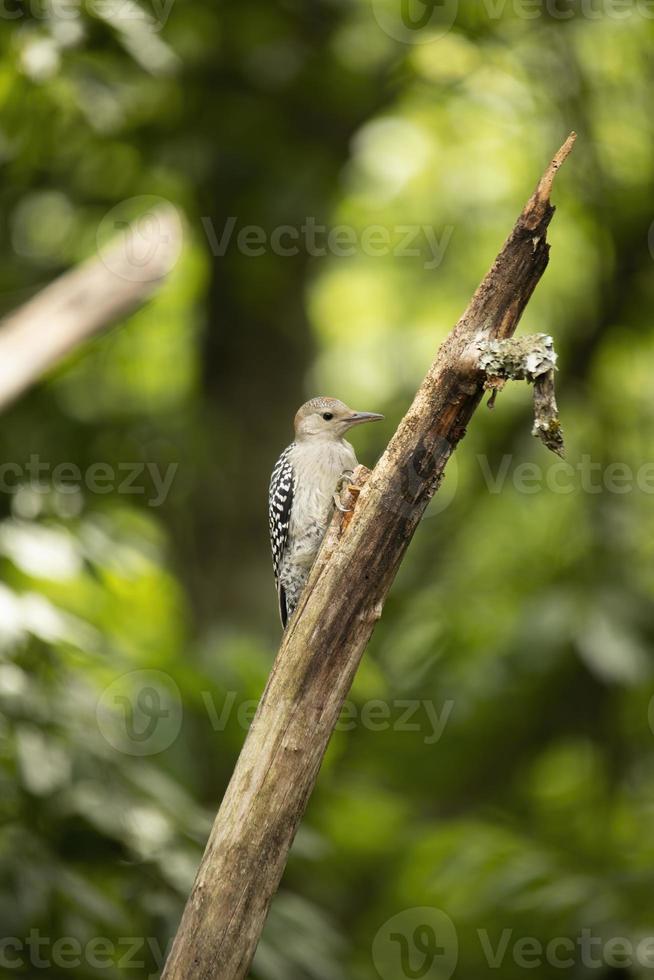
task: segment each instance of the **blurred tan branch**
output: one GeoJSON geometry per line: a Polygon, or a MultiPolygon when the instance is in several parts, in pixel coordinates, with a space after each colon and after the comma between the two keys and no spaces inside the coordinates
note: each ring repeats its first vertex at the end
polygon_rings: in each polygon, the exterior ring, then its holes
{"type": "Polygon", "coordinates": [[[150,232],[156,229],[156,239],[150,241],[146,252],[140,260],[131,247],[139,219],[108,244],[99,248],[99,254],[61,276],[0,322],[0,409],[4,408],[81,343],[138,307],[161,286],[173,267],[181,247],[182,226],[178,213],[171,207],[161,207],[148,214],[150,232]]]}
{"type": "Polygon", "coordinates": [[[273,895],[279,885],[294,836],[316,780],[322,759],[355,673],[405,551],[427,505],[440,484],[444,469],[483,395],[487,375],[480,360],[480,345],[510,337],[548,263],[547,229],[554,211],[548,197],[554,175],[574,144],[572,135],[555,157],[523,211],[505,245],[459,321],[441,347],[412,404],[372,474],[359,467],[354,492],[350,491],[351,516],[337,512],[302,598],[286,632],[254,720],[217,817],[162,978],[166,980],[239,980],[247,975],[273,895]]]}

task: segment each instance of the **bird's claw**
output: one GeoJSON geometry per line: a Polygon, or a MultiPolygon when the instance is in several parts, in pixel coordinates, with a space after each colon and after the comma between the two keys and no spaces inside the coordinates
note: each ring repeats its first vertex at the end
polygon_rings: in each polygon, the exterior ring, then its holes
{"type": "Polygon", "coordinates": [[[335,492],[333,496],[334,503],[337,509],[342,513],[351,513],[353,509],[344,507],[340,501],[340,495],[344,489],[358,494],[360,488],[355,486],[350,482],[354,475],[354,470],[348,469],[343,471],[338,481],[335,492]]]}
{"type": "Polygon", "coordinates": [[[347,508],[342,505],[340,501],[339,496],[336,491],[333,496],[334,506],[342,513],[350,513],[352,510],[352,508],[347,508]]]}

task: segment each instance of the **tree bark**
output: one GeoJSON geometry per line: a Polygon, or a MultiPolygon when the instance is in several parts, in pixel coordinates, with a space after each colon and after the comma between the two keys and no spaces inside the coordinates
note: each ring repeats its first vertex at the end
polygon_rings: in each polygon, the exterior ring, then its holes
{"type": "Polygon", "coordinates": [[[356,473],[355,508],[350,515],[337,512],[296,612],[291,620],[217,817],[161,980],[241,980],[248,972],[271,901],[281,879],[289,851],[343,703],[390,586],[422,514],[439,485],[445,467],[482,396],[486,377],[479,363],[479,343],[511,336],[549,260],[546,232],[554,210],[549,200],[554,175],[573,147],[575,137],[572,133],[547,169],[496,260],[443,345],[380,461],[367,479],[361,467],[356,473]]]}
{"type": "Polygon", "coordinates": [[[107,245],[98,247],[98,255],[61,276],[0,322],[0,410],[6,407],[43,374],[83,341],[141,305],[159,287],[174,265],[181,248],[182,227],[177,212],[172,208],[154,208],[107,245]]]}

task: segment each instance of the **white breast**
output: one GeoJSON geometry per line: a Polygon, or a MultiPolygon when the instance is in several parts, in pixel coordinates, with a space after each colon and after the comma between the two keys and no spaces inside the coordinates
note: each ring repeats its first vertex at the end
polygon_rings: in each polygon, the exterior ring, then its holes
{"type": "Polygon", "coordinates": [[[340,477],[347,470],[353,470],[357,464],[356,456],[351,445],[343,440],[311,440],[296,444],[289,454],[295,477],[295,488],[289,532],[291,538],[301,536],[306,528],[317,525],[325,531],[333,509],[333,495],[340,477]]]}

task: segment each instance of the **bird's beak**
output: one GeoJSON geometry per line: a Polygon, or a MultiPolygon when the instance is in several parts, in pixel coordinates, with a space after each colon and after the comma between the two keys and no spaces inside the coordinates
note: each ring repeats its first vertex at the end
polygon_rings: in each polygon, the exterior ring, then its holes
{"type": "Polygon", "coordinates": [[[347,420],[348,426],[352,426],[368,422],[383,420],[384,416],[376,413],[362,412],[353,412],[347,420]]]}

